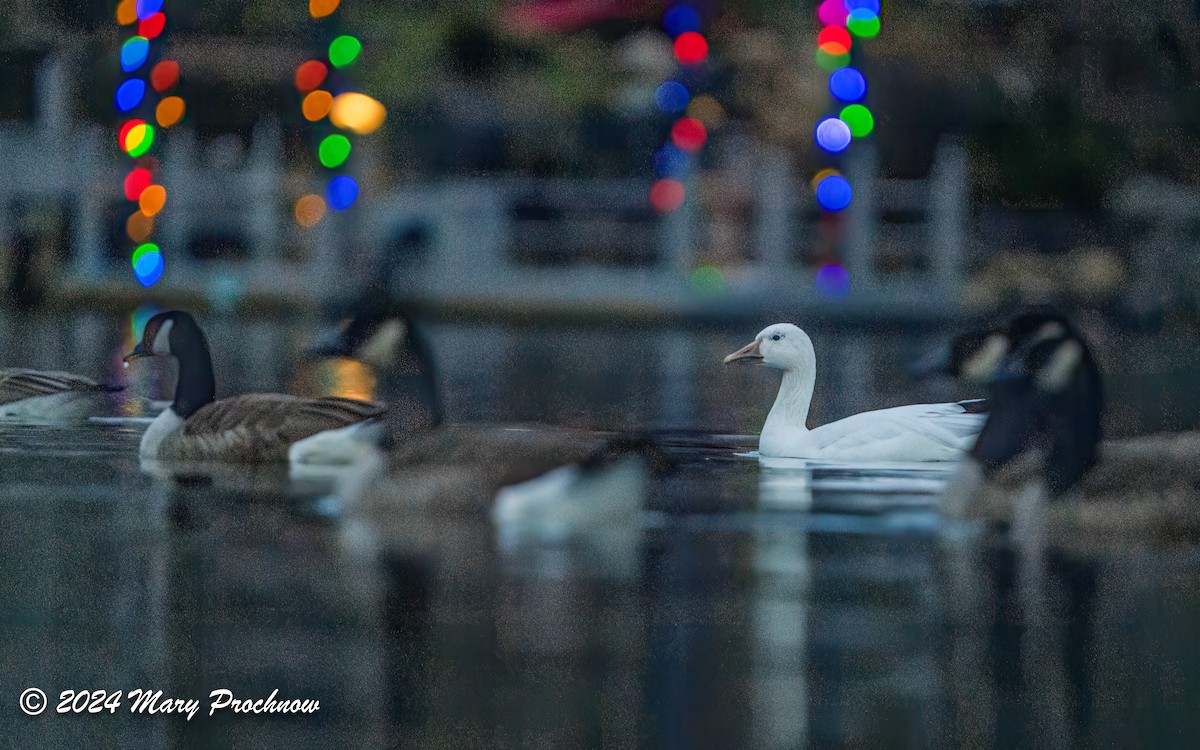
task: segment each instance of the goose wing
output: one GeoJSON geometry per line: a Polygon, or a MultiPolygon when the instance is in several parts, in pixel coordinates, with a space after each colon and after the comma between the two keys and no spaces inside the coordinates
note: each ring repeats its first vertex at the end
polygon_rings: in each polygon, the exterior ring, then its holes
{"type": "Polygon", "coordinates": [[[822,457],[837,460],[860,460],[864,459],[910,461],[949,459],[970,448],[988,419],[981,400],[952,403],[910,405],[860,413],[820,427],[810,433],[816,441],[822,457]]]}
{"type": "Polygon", "coordinates": [[[70,373],[57,371],[43,371],[20,369],[0,369],[0,404],[9,403],[26,399],[71,391],[84,392],[101,392],[109,389],[88,378],[70,373]]]}
{"type": "Polygon", "coordinates": [[[302,398],[280,394],[251,394],[218,400],[200,409],[188,419],[182,429],[164,442],[159,457],[178,460],[235,460],[245,462],[286,461],[288,447],[294,442],[327,430],[342,428],[382,416],[385,410],[380,404],[340,398],[302,398]]]}

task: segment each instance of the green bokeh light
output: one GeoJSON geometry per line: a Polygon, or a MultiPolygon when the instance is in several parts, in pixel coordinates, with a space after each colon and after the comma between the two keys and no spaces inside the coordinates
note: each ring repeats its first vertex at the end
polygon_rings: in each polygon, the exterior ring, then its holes
{"type": "Polygon", "coordinates": [[[696,268],[690,278],[690,285],[693,290],[702,294],[718,294],[724,291],[726,287],[726,279],[724,273],[714,265],[703,265],[696,268]]]}
{"type": "Polygon", "coordinates": [[[159,247],[153,243],[146,243],[137,247],[134,251],[131,257],[131,265],[136,268],[137,262],[143,255],[152,252],[160,252],[159,247]]]}
{"type": "Polygon", "coordinates": [[[338,37],[331,42],[328,53],[331,64],[336,68],[341,68],[354,62],[360,55],[362,48],[361,42],[353,36],[344,35],[338,37]]]}
{"type": "Polygon", "coordinates": [[[350,154],[351,144],[348,138],[338,133],[327,137],[320,143],[318,152],[320,161],[326,168],[334,168],[344,163],[350,154]]]}
{"type": "Polygon", "coordinates": [[[855,138],[861,138],[871,133],[874,126],[874,120],[873,115],[867,107],[859,104],[852,104],[842,109],[839,116],[842,121],[846,123],[855,138]]]}
{"type": "Polygon", "coordinates": [[[866,9],[857,9],[852,11],[847,18],[846,27],[851,33],[860,38],[871,38],[877,36],[880,31],[880,21],[878,16],[866,9]]]}

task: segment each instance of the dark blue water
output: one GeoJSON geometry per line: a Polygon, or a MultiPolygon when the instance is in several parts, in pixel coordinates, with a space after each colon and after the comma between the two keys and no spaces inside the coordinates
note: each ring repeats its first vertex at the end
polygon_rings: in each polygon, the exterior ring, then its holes
{"type": "Polygon", "coordinates": [[[335,512],[323,480],[293,481],[282,468],[157,478],[141,472],[135,454],[141,423],[129,421],[74,429],[0,427],[0,598],[2,608],[0,724],[13,747],[697,747],[1002,747],[1073,746],[1188,747],[1200,728],[1194,708],[1200,689],[1198,550],[1191,544],[1050,550],[1044,576],[1046,607],[1031,614],[1015,590],[1012,553],[1004,534],[964,535],[940,522],[931,502],[947,467],[759,466],[744,439],[690,434],[671,437],[679,470],[655,484],[642,519],[602,538],[501,545],[489,519],[412,517],[396,534],[335,512]],[[62,690],[130,691],[141,688],[201,701],[196,718],[131,714],[127,698],[114,714],[55,713],[62,690]],[[319,699],[320,710],[310,715],[207,714],[210,692],[224,688],[239,697],[319,699]],[[52,699],[47,712],[32,718],[18,711],[18,696],[28,687],[42,688],[52,699]],[[1041,661],[1022,660],[1022,649],[1037,646],[1041,661]]]}

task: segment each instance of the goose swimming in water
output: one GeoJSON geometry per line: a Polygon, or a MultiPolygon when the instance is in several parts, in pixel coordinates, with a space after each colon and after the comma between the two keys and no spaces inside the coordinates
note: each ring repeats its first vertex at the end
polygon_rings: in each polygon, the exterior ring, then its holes
{"type": "Polygon", "coordinates": [[[954,345],[963,355],[949,358],[945,372],[973,382],[986,378],[993,414],[969,459],[965,460],[942,494],[943,505],[948,511],[1008,522],[1022,503],[1030,505],[1047,533],[1075,543],[1102,538],[1193,533],[1200,527],[1200,434],[1196,432],[1163,433],[1116,440],[1101,440],[1104,403],[1101,372],[1083,335],[1073,321],[1058,312],[1037,310],[1016,316],[1006,325],[962,335],[954,345]]]}
{"type": "Polygon", "coordinates": [[[954,403],[910,405],[861,413],[809,430],[807,421],[816,375],[816,358],[811,340],[803,330],[793,324],[781,323],[767,327],[748,345],[726,357],[724,362],[755,362],[784,371],[783,379],[776,399],[760,434],[759,452],[761,456],[802,458],[835,461],[885,461],[912,462],[957,460],[972,446],[986,419],[984,403],[978,400],[954,403]]]}
{"type": "Polygon", "coordinates": [[[337,335],[312,352],[317,355],[336,354],[374,362],[389,393],[384,433],[377,442],[345,440],[334,432],[295,444],[292,451],[293,467],[317,457],[353,457],[353,466],[342,478],[337,493],[351,515],[401,517],[406,513],[439,516],[488,516],[509,533],[515,532],[556,539],[640,513],[652,474],[668,471],[672,463],[664,450],[650,438],[606,434],[546,425],[443,425],[432,357],[417,321],[397,310],[362,309],[361,305],[351,324],[341,326],[337,335]],[[381,359],[371,354],[396,349],[378,346],[380,336],[393,339],[398,326],[410,332],[398,356],[381,359]],[[393,401],[405,406],[393,410],[393,401]]]}
{"type": "Polygon", "coordinates": [[[104,385],[85,377],[65,372],[22,369],[0,369],[0,419],[16,421],[57,424],[83,421],[97,411],[106,394],[122,390],[123,386],[104,385]]]}
{"type": "Polygon", "coordinates": [[[187,312],[173,311],[156,314],[146,323],[142,341],[125,358],[125,363],[146,356],[172,356],[178,360],[178,376],[173,403],[152,421],[141,441],[140,456],[146,459],[260,463],[286,461],[291,444],[326,431],[350,428],[365,429],[385,413],[382,405],[339,398],[302,398],[280,394],[251,394],[216,400],[212,363],[206,338],[194,319],[187,312]]]}

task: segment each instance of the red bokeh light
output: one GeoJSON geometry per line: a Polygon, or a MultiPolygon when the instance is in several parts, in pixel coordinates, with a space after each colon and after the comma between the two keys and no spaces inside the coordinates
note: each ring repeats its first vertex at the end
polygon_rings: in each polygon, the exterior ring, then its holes
{"type": "Polygon", "coordinates": [[[649,194],[649,201],[653,209],[661,213],[668,213],[676,210],[682,206],[686,197],[685,186],[679,180],[668,178],[656,180],[652,185],[649,194]]]}
{"type": "Polygon", "coordinates": [[[150,79],[151,85],[156,92],[162,92],[178,83],[180,72],[180,68],[179,63],[171,60],[165,60],[155,65],[150,74],[150,79]]]}
{"type": "Polygon", "coordinates": [[[695,118],[684,117],[678,120],[671,126],[671,141],[679,148],[689,152],[695,152],[702,148],[706,142],[708,135],[705,127],[701,121],[695,118]]]}
{"type": "Polygon", "coordinates": [[[320,86],[328,74],[328,68],[324,63],[314,60],[309,60],[298,66],[295,73],[295,86],[299,91],[304,92],[313,90],[320,86]]]}
{"type": "Polygon", "coordinates": [[[165,28],[166,18],[163,12],[158,12],[139,22],[137,34],[148,39],[153,39],[160,35],[165,28]]]}
{"type": "Polygon", "coordinates": [[[704,36],[697,32],[685,32],[677,37],[674,43],[674,53],[679,62],[686,65],[692,65],[702,62],[707,58],[709,49],[707,41],[704,36]]]}
{"type": "Polygon", "coordinates": [[[830,26],[823,29],[818,36],[818,44],[821,49],[832,55],[841,55],[849,52],[852,42],[850,34],[845,28],[838,26],[830,26]]]}
{"type": "Polygon", "coordinates": [[[127,199],[131,201],[136,201],[141,195],[144,190],[152,184],[152,174],[149,169],[141,168],[134,168],[126,177],[124,181],[124,192],[127,199]]]}

